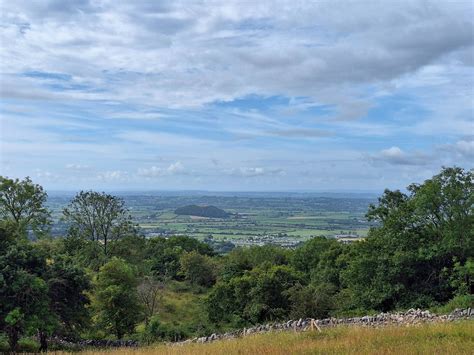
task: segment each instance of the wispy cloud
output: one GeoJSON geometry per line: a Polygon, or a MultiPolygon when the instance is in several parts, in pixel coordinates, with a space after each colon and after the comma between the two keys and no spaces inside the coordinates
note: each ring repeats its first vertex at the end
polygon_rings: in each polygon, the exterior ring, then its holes
{"type": "Polygon", "coordinates": [[[240,188],[243,181],[253,188],[356,188],[359,180],[377,188],[392,183],[410,181],[410,176],[423,177],[443,164],[456,164],[472,168],[472,137],[474,114],[472,99],[474,48],[473,4],[468,1],[445,2],[417,0],[389,2],[334,1],[263,1],[256,3],[237,1],[124,1],[120,0],[22,1],[0,1],[0,78],[1,170],[20,177],[37,172],[37,180],[53,187],[88,186],[153,186],[156,178],[166,188],[240,188]]]}
{"type": "Polygon", "coordinates": [[[166,168],[153,166],[149,168],[143,168],[138,170],[138,175],[143,177],[150,178],[156,178],[166,176],[178,175],[182,174],[186,174],[186,170],[183,164],[179,161],[171,164],[166,168]]]}
{"type": "Polygon", "coordinates": [[[284,170],[279,168],[275,169],[275,168],[253,167],[242,167],[238,168],[234,168],[227,171],[225,172],[227,173],[234,176],[251,177],[264,176],[273,175],[277,175],[281,176],[285,175],[285,171],[284,170]]]}
{"type": "Polygon", "coordinates": [[[424,154],[419,152],[410,154],[395,146],[385,149],[384,149],[379,153],[371,157],[374,162],[384,162],[389,164],[398,165],[416,165],[414,166],[425,165],[430,162],[430,157],[424,154]]]}

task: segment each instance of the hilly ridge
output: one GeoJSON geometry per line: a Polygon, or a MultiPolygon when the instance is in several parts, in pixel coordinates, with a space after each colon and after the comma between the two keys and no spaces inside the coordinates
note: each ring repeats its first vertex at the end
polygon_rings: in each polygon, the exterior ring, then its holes
{"type": "Polygon", "coordinates": [[[231,214],[221,209],[214,206],[207,206],[189,205],[187,206],[181,207],[175,210],[175,214],[180,215],[197,216],[201,217],[214,218],[228,218],[231,214]]]}

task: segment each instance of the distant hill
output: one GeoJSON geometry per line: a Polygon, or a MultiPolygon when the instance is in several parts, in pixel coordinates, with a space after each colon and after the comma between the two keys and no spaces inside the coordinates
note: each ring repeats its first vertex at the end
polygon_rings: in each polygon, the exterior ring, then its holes
{"type": "Polygon", "coordinates": [[[181,207],[175,210],[175,214],[180,215],[186,215],[203,217],[214,218],[228,218],[231,214],[221,209],[214,206],[207,206],[189,205],[187,206],[181,207]]]}

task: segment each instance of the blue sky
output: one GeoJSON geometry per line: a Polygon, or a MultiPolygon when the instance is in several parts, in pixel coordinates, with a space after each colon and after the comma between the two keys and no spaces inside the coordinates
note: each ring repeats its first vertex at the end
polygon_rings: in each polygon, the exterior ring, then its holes
{"type": "Polygon", "coordinates": [[[102,0],[0,1],[1,175],[21,178],[27,176],[49,189],[161,190],[318,191],[380,191],[384,188],[402,188],[414,181],[420,182],[438,172],[443,165],[472,168],[474,160],[474,4],[470,1],[239,1],[138,1],[102,0]]]}

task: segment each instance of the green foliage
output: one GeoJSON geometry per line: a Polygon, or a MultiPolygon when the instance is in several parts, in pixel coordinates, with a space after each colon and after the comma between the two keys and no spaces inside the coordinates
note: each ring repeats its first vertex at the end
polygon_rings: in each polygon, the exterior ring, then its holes
{"type": "Polygon", "coordinates": [[[263,246],[255,246],[248,248],[236,248],[223,258],[221,262],[222,265],[219,276],[222,280],[230,280],[231,278],[243,275],[245,271],[249,271],[256,267],[261,265],[264,263],[269,263],[273,265],[284,265],[288,264],[288,261],[292,252],[272,245],[267,245],[263,246]]]}
{"type": "Polygon", "coordinates": [[[0,175],[0,216],[4,221],[9,220],[14,223],[19,233],[25,235],[30,228],[37,236],[42,236],[47,233],[51,222],[50,213],[44,205],[47,198],[47,194],[40,185],[34,184],[28,176],[23,180],[6,178],[0,175]]]}
{"type": "Polygon", "coordinates": [[[474,293],[474,258],[468,258],[463,265],[460,261],[455,261],[452,270],[446,269],[442,270],[449,275],[450,286],[454,289],[457,295],[463,295],[470,294],[474,293]]]}
{"type": "Polygon", "coordinates": [[[60,333],[69,337],[74,337],[89,324],[89,313],[86,307],[90,302],[85,292],[90,291],[91,285],[90,280],[83,269],[72,263],[70,258],[60,257],[50,260],[45,276],[48,288],[48,295],[51,302],[50,310],[56,315],[60,324],[60,333]]]}
{"type": "Polygon", "coordinates": [[[209,256],[200,254],[196,251],[183,253],[180,259],[181,271],[184,275],[185,279],[192,284],[205,287],[210,287],[215,283],[216,277],[216,264],[209,256]]]}
{"type": "Polygon", "coordinates": [[[74,261],[76,263],[83,268],[91,269],[96,272],[98,271],[100,267],[106,263],[108,257],[104,254],[103,249],[96,241],[88,240],[76,235],[72,235],[65,238],[61,239],[61,249],[60,253],[71,257],[74,261]]]}
{"type": "Polygon", "coordinates": [[[473,306],[474,260],[474,212],[473,173],[457,168],[444,168],[439,174],[419,185],[411,184],[405,192],[385,190],[377,205],[370,206],[367,216],[374,224],[366,240],[348,245],[339,244],[335,239],[316,237],[291,250],[273,246],[236,248],[224,256],[217,255],[209,245],[187,236],[145,239],[137,234],[121,199],[102,193],[80,192],[63,212],[70,226],[68,238],[55,240],[46,238],[33,242],[24,237],[27,230],[45,230],[49,215],[43,206],[46,196],[41,187],[33,184],[29,179],[21,181],[2,178],[0,188],[2,219],[0,223],[0,333],[7,335],[10,351],[20,350],[19,341],[26,336],[38,334],[44,342],[48,335],[109,337],[112,332],[117,338],[129,335],[147,342],[176,340],[269,321],[305,317],[350,316],[415,307],[429,307],[443,313],[459,308],[473,306]],[[7,209],[12,195],[15,199],[14,207],[22,206],[20,215],[7,209]]]}
{"type": "Polygon", "coordinates": [[[114,256],[120,258],[124,260],[129,264],[134,265],[138,267],[141,274],[149,273],[150,264],[145,261],[147,253],[147,240],[143,236],[135,235],[127,235],[120,239],[110,243],[110,256],[114,256]]]}
{"type": "Polygon", "coordinates": [[[47,284],[43,277],[47,267],[44,259],[37,249],[25,241],[20,239],[4,247],[0,252],[0,329],[7,333],[11,350],[15,351],[18,345],[18,341],[23,334],[32,334],[38,329],[50,332],[56,327],[56,315],[49,312],[49,301],[47,284]]]}
{"type": "Polygon", "coordinates": [[[368,215],[370,219],[380,222],[380,226],[371,230],[367,239],[353,247],[350,253],[351,260],[341,274],[345,287],[351,290],[354,302],[352,307],[387,311],[395,308],[426,307],[435,304],[447,302],[455,293],[472,292],[472,267],[471,261],[474,255],[474,214],[473,205],[474,201],[473,174],[458,168],[445,168],[441,173],[419,185],[409,185],[409,195],[387,190],[379,200],[379,206],[371,206],[368,215]]]}
{"type": "Polygon", "coordinates": [[[141,340],[145,343],[152,343],[158,341],[178,341],[183,339],[189,336],[191,334],[183,326],[179,326],[167,324],[161,322],[158,316],[154,316],[146,326],[141,336],[141,340]]]}
{"type": "Polygon", "coordinates": [[[459,309],[474,308],[474,294],[465,294],[463,295],[457,295],[447,303],[444,305],[432,307],[430,310],[437,314],[447,314],[455,310],[455,309],[459,309]]]}
{"type": "Polygon", "coordinates": [[[214,252],[208,245],[190,237],[179,236],[175,236],[168,239],[162,238],[154,238],[149,241],[147,247],[147,257],[150,259],[151,269],[154,275],[166,279],[180,279],[179,271],[180,267],[180,258],[183,253],[195,251],[200,254],[209,256],[213,256],[214,252]]]}
{"type": "Polygon", "coordinates": [[[303,286],[298,284],[288,290],[287,292],[291,305],[291,309],[290,318],[295,319],[309,317],[317,319],[325,318],[329,317],[331,313],[335,308],[335,303],[334,296],[336,292],[336,288],[330,284],[323,284],[303,286]]]}
{"type": "Polygon", "coordinates": [[[74,198],[69,205],[63,211],[64,219],[69,225],[69,230],[68,234],[71,236],[77,236],[97,242],[102,248],[105,255],[108,255],[108,250],[109,242],[119,239],[127,235],[135,233],[135,228],[131,221],[131,217],[124,205],[124,201],[118,197],[107,194],[90,191],[80,191],[74,198]]]}
{"type": "Polygon", "coordinates": [[[341,289],[341,273],[347,266],[350,261],[349,254],[350,246],[337,242],[328,244],[327,249],[320,253],[318,257],[319,260],[316,267],[312,268],[309,273],[311,281],[314,285],[321,284],[330,284],[336,289],[341,289]]]}
{"type": "Polygon", "coordinates": [[[308,273],[313,269],[317,267],[320,260],[322,254],[328,250],[332,246],[333,246],[339,243],[333,239],[330,239],[322,237],[316,237],[305,243],[300,247],[296,250],[291,260],[291,264],[298,270],[303,272],[308,273]]]}
{"type": "Polygon", "coordinates": [[[20,238],[11,237],[11,233],[17,233],[15,228],[12,229],[10,223],[1,222],[0,233],[3,241],[0,245],[0,329],[8,334],[11,350],[17,349],[19,339],[23,335],[40,333],[46,336],[54,333],[71,335],[76,332],[87,323],[88,316],[85,307],[88,301],[84,293],[88,288],[89,281],[82,269],[72,264],[70,260],[50,252],[46,259],[45,249],[51,251],[55,250],[53,242],[32,243],[20,238]]]}
{"type": "Polygon", "coordinates": [[[255,323],[285,318],[289,313],[291,302],[287,290],[302,281],[302,274],[298,272],[289,266],[284,265],[274,266],[268,263],[264,263],[250,271],[246,272],[241,276],[232,278],[228,281],[222,281],[216,284],[210,294],[207,302],[207,306],[210,320],[216,323],[224,321],[241,321],[255,323]]]}
{"type": "Polygon", "coordinates": [[[95,320],[97,324],[112,332],[119,340],[125,335],[133,332],[135,326],[141,318],[141,311],[136,288],[138,283],[133,268],[124,261],[117,258],[113,258],[107,263],[101,267],[94,282],[94,293],[92,299],[92,306],[95,312],[95,320]]]}

